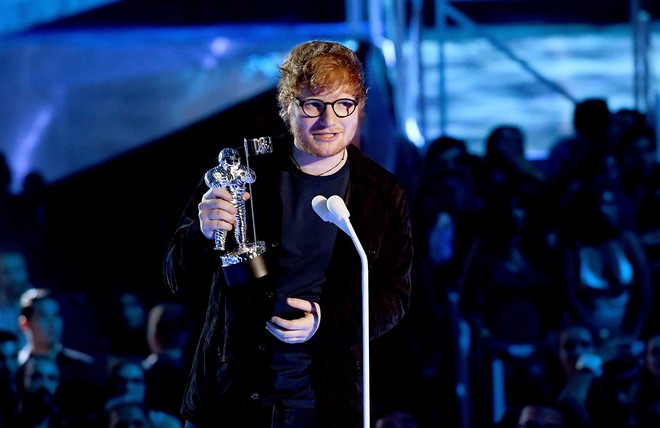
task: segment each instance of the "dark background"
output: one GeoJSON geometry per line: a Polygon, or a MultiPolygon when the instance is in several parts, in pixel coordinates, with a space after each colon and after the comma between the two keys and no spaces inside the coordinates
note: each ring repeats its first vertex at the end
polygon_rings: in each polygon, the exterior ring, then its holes
{"type": "Polygon", "coordinates": [[[69,290],[86,290],[93,296],[102,296],[108,287],[127,281],[143,288],[143,292],[156,298],[169,292],[163,284],[161,268],[165,247],[192,192],[206,171],[217,164],[217,156],[221,148],[242,146],[243,139],[276,134],[284,131],[282,122],[277,113],[274,91],[268,91],[258,97],[100,165],[50,185],[46,192],[52,249],[49,253],[57,273],[62,278],[61,285],[69,290]]]}

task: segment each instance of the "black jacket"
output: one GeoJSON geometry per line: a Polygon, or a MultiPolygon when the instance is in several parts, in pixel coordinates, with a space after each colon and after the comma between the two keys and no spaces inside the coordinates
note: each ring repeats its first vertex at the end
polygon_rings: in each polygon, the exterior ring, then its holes
{"type": "MultiPolygon", "coordinates": [[[[176,295],[201,287],[210,287],[209,302],[203,329],[196,352],[182,407],[182,416],[199,426],[231,426],[232,416],[238,410],[259,404],[259,380],[263,367],[265,320],[269,317],[268,306],[273,295],[269,275],[246,285],[227,287],[213,243],[202,235],[199,227],[197,205],[207,187],[201,180],[168,247],[164,265],[165,281],[176,295]]],[[[350,181],[346,201],[352,225],[369,259],[370,335],[373,340],[387,332],[401,320],[409,305],[411,289],[412,238],[408,207],[404,192],[394,175],[363,155],[356,146],[349,146],[350,181]]],[[[339,231],[320,301],[321,313],[320,328],[308,343],[312,359],[312,379],[321,427],[362,427],[362,317],[361,313],[362,265],[352,239],[339,231]]],[[[276,146],[273,154],[250,157],[250,166],[257,174],[252,189],[257,239],[267,242],[267,264],[275,263],[282,224],[279,185],[280,170],[289,166],[289,148],[276,146]]]]}

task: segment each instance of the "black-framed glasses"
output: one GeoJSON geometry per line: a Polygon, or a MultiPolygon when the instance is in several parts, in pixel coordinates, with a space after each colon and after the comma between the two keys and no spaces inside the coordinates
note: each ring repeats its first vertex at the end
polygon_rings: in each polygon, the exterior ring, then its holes
{"type": "Polygon", "coordinates": [[[355,111],[358,104],[356,100],[345,98],[339,99],[332,102],[325,102],[319,99],[312,98],[303,100],[296,98],[304,113],[309,117],[313,118],[321,116],[325,111],[327,105],[330,105],[336,116],[342,118],[350,116],[355,111]]]}

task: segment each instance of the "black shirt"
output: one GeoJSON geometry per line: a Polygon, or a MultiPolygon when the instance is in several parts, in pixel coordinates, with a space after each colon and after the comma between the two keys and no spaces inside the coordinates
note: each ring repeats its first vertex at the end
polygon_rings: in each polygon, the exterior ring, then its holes
{"type": "MultiPolygon", "coordinates": [[[[326,270],[330,262],[338,229],[334,224],[322,220],[312,209],[311,200],[319,194],[327,198],[333,195],[345,196],[349,180],[348,161],[337,173],[327,176],[312,176],[295,169],[282,172],[281,196],[283,207],[283,220],[281,242],[281,257],[278,269],[278,278],[274,314],[292,318],[298,317],[286,303],[286,297],[294,297],[318,302],[326,279],[326,270]]],[[[286,344],[273,337],[273,353],[270,363],[275,375],[272,391],[267,391],[266,396],[276,401],[282,401],[284,405],[292,407],[314,407],[314,398],[310,383],[308,367],[310,360],[305,344],[286,344]]]]}

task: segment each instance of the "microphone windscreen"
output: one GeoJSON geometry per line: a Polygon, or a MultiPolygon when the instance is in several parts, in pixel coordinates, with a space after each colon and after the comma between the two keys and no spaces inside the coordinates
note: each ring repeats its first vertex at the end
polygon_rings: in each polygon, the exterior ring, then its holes
{"type": "Polygon", "coordinates": [[[334,195],[327,199],[327,208],[337,220],[344,218],[349,218],[350,214],[342,198],[337,195],[334,195]]]}
{"type": "Polygon", "coordinates": [[[318,195],[313,198],[311,203],[313,209],[317,214],[322,219],[327,222],[329,221],[330,212],[327,206],[327,200],[323,195],[318,195]]]}

